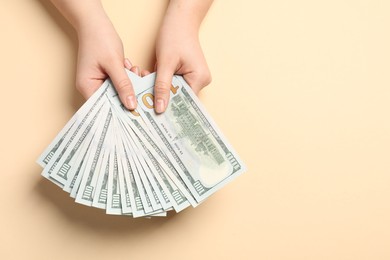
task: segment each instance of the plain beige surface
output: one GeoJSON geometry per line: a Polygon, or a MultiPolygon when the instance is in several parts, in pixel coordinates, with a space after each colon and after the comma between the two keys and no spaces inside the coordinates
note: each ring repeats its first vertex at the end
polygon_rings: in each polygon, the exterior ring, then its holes
{"type": "MultiPolygon", "coordinates": [[[[211,197],[203,205],[163,219],[146,220],[104,215],[102,211],[75,204],[62,190],[40,177],[40,168],[34,161],[83,102],[74,88],[75,63],[77,44],[74,31],[46,0],[0,0],[0,54],[1,92],[0,115],[1,121],[0,150],[1,170],[0,259],[284,259],[390,259],[390,51],[390,2],[385,0],[336,0],[322,1],[302,0],[248,1],[216,0],[201,28],[201,39],[213,76],[213,84],[202,92],[201,98],[220,127],[247,164],[249,171],[211,197]]],[[[153,69],[153,50],[155,35],[167,1],[104,0],[104,4],[124,42],[126,54],[135,64],[153,69]]]]}

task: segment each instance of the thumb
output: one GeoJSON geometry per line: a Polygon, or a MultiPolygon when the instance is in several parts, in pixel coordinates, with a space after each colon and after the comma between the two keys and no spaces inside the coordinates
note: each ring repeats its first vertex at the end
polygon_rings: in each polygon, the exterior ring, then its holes
{"type": "Polygon", "coordinates": [[[170,92],[170,88],[174,72],[174,68],[170,68],[169,66],[157,64],[157,74],[154,89],[154,103],[156,113],[162,113],[165,111],[169,101],[170,92]]]}
{"type": "Polygon", "coordinates": [[[112,81],[116,90],[117,90],[120,99],[127,109],[132,110],[136,109],[137,104],[132,84],[129,78],[126,73],[122,62],[118,62],[114,64],[113,64],[107,68],[106,69],[106,70],[112,81]]]}

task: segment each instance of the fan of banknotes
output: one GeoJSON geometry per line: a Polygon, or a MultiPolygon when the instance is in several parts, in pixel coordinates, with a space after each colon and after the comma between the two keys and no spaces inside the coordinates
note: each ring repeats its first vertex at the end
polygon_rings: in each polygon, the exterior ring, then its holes
{"type": "Polygon", "coordinates": [[[168,211],[173,210],[178,212],[190,206],[196,207],[212,194],[234,178],[245,171],[245,166],[193,93],[190,87],[181,76],[173,76],[169,106],[164,114],[155,114],[153,106],[153,88],[156,75],[152,74],[142,78],[127,70],[137,96],[138,108],[134,111],[127,110],[121,103],[111,81],[107,79],[96,93],[77,111],[42,154],[37,161],[43,168],[42,175],[66,191],[78,203],[103,209],[109,214],[124,215],[139,217],[166,216],[168,211]]]}

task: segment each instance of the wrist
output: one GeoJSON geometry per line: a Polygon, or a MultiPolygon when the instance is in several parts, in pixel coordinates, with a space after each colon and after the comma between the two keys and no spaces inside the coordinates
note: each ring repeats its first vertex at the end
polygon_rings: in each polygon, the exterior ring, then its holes
{"type": "Polygon", "coordinates": [[[105,24],[110,24],[109,20],[104,10],[100,0],[89,0],[85,1],[73,0],[50,0],[64,16],[74,28],[79,35],[85,32],[91,31],[96,28],[105,24]]]}
{"type": "Polygon", "coordinates": [[[77,23],[75,27],[75,31],[76,30],[79,37],[90,36],[88,35],[104,32],[110,30],[115,30],[111,22],[107,16],[104,12],[99,14],[96,13],[90,16],[80,19],[77,23]]]}
{"type": "Polygon", "coordinates": [[[214,0],[170,0],[166,13],[166,17],[171,18],[180,22],[180,24],[185,26],[189,29],[198,30],[207,12],[213,1],[214,0]]]}
{"type": "Polygon", "coordinates": [[[72,25],[76,31],[79,37],[104,30],[110,28],[114,28],[110,20],[104,10],[103,6],[99,0],[87,1],[83,1],[79,2],[76,0],[51,0],[56,1],[58,5],[61,3],[62,4],[58,6],[64,15],[72,25]]]}
{"type": "Polygon", "coordinates": [[[168,35],[172,37],[185,39],[192,38],[190,39],[198,38],[199,29],[200,25],[196,20],[190,17],[184,12],[177,10],[177,7],[169,7],[167,11],[163,21],[160,28],[160,35],[168,35]]]}
{"type": "Polygon", "coordinates": [[[79,41],[80,46],[88,46],[90,47],[95,45],[110,44],[114,42],[121,43],[121,40],[113,25],[109,19],[105,16],[96,17],[96,19],[92,19],[83,23],[76,29],[79,41]]]}

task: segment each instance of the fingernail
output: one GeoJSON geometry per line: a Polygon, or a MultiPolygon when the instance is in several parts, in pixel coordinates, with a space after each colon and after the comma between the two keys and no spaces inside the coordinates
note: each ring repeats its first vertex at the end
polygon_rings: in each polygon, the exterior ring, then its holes
{"type": "Polygon", "coordinates": [[[127,108],[131,110],[137,109],[136,108],[136,101],[134,96],[128,96],[127,99],[127,108]]]}
{"type": "Polygon", "coordinates": [[[156,104],[155,109],[157,113],[163,113],[165,109],[165,103],[163,99],[160,98],[156,100],[156,104]]]}
{"type": "Polygon", "coordinates": [[[135,68],[135,72],[139,77],[140,75],[140,71],[138,66],[136,66],[135,68]]]}
{"type": "Polygon", "coordinates": [[[129,59],[127,57],[124,62],[125,62],[125,67],[129,69],[133,66],[132,65],[129,59]]]}

